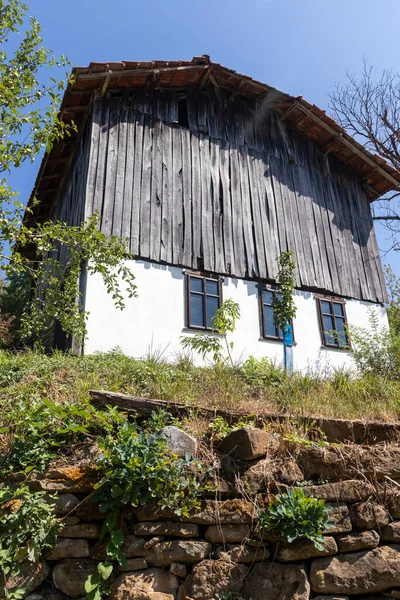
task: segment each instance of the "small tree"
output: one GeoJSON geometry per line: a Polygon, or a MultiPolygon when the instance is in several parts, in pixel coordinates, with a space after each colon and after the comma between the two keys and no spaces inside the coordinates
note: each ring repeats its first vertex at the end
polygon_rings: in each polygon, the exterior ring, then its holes
{"type": "Polygon", "coordinates": [[[227,333],[234,333],[237,321],[240,317],[240,309],[239,304],[230,299],[224,301],[216,312],[212,320],[212,328],[213,334],[197,334],[193,336],[185,336],[181,337],[181,342],[184,349],[189,348],[201,355],[203,359],[209,354],[211,354],[215,363],[219,365],[227,364],[234,365],[232,355],[232,351],[234,346],[233,341],[228,341],[227,333]]]}
{"type": "Polygon", "coordinates": [[[32,300],[26,303],[20,316],[26,338],[38,336],[50,319],[57,319],[65,333],[83,338],[85,334],[85,314],[81,309],[79,301],[79,275],[82,262],[87,261],[89,272],[101,274],[108,292],[112,294],[117,307],[124,308],[124,296],[121,290],[121,281],[125,282],[129,297],[135,294],[134,277],[123,261],[129,256],[125,242],[115,237],[109,239],[97,230],[97,216],[78,227],[69,227],[66,223],[48,221],[34,227],[24,225],[24,205],[16,199],[18,195],[8,184],[7,175],[27,161],[32,161],[44,150],[48,151],[55,142],[77,130],[74,123],[64,124],[58,113],[61,94],[69,79],[67,73],[61,81],[51,77],[47,83],[41,83],[40,78],[48,68],[67,67],[68,61],[63,57],[56,59],[42,43],[39,22],[31,16],[28,26],[25,22],[27,6],[19,0],[0,0],[0,265],[9,280],[26,280],[34,292],[32,300]],[[67,247],[68,270],[57,260],[57,249],[61,246],[67,247]],[[30,247],[33,259],[27,258],[23,250],[30,247]],[[19,33],[23,38],[18,44],[19,33]],[[10,254],[10,246],[15,250],[10,254]]]}
{"type": "Polygon", "coordinates": [[[276,297],[274,301],[274,317],[276,325],[284,330],[289,325],[296,314],[297,308],[295,304],[294,292],[295,280],[294,275],[295,265],[295,261],[293,260],[292,251],[283,251],[278,258],[279,267],[278,278],[280,289],[280,296],[276,297]]]}

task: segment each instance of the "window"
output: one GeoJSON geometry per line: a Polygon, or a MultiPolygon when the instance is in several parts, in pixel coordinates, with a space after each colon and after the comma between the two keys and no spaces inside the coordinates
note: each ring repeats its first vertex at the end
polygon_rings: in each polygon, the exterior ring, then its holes
{"type": "Polygon", "coordinates": [[[320,329],[321,330],[322,342],[324,346],[338,348],[349,348],[349,343],[346,331],[346,323],[345,302],[341,300],[332,299],[324,297],[316,297],[318,306],[320,329]]]}
{"type": "Polygon", "coordinates": [[[274,314],[274,309],[273,304],[275,299],[281,297],[281,294],[276,290],[271,288],[259,287],[260,310],[260,314],[262,337],[267,339],[282,340],[283,338],[283,330],[275,325],[274,314]]]}
{"type": "Polygon", "coordinates": [[[215,278],[192,274],[186,274],[187,298],[187,327],[191,328],[208,330],[212,330],[212,320],[217,310],[220,306],[221,302],[222,293],[220,280],[215,278]]]}

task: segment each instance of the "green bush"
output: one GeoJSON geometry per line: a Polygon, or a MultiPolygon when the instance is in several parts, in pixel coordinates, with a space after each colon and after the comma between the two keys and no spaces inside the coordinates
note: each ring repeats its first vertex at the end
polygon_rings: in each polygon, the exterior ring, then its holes
{"type": "Polygon", "coordinates": [[[331,525],[328,518],[328,513],[324,501],[307,496],[303,489],[295,489],[276,496],[275,502],[270,504],[266,510],[263,509],[258,512],[258,522],[261,530],[266,530],[274,532],[282,542],[291,543],[298,539],[306,539],[311,541],[317,549],[322,550],[324,539],[322,533],[326,529],[331,525]]]}

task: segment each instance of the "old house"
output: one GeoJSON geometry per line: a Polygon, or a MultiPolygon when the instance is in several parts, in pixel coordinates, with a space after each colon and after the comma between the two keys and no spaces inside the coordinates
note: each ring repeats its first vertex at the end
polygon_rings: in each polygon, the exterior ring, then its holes
{"type": "Polygon", "coordinates": [[[345,324],[367,325],[369,307],[374,307],[385,324],[385,285],[369,204],[400,183],[400,174],[379,158],[369,153],[321,110],[299,97],[293,97],[199,56],[190,61],[98,63],[74,69],[75,83],[67,88],[61,108],[63,119],[72,119],[79,125],[79,134],[57,144],[43,160],[34,191],[40,202],[35,219],[55,218],[77,225],[97,210],[102,231],[129,238],[130,249],[136,258],[130,263],[137,279],[139,298],[128,301],[125,312],[116,311],[99,278],[82,276],[85,308],[90,311],[84,353],[121,347],[128,355],[143,356],[150,347],[164,350],[164,357],[179,352],[181,335],[210,329],[212,316],[222,301],[230,297],[239,303],[242,315],[233,338],[237,355],[282,358],[282,337],[273,320],[273,299],[277,292],[277,258],[282,250],[292,249],[296,265],[296,300],[298,311],[294,323],[294,362],[297,369],[318,363],[340,364],[351,361],[345,331],[345,324]]]}

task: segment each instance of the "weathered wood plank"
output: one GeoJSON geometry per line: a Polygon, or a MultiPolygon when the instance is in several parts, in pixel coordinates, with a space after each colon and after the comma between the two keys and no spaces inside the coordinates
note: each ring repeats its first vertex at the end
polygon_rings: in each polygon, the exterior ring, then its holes
{"type": "Polygon", "coordinates": [[[86,219],[94,213],[94,208],[96,181],[97,170],[99,159],[100,135],[102,104],[102,98],[99,96],[95,96],[93,105],[93,109],[91,123],[90,156],[89,155],[88,177],[86,189],[85,214],[84,219],[86,219]]]}
{"type": "Polygon", "coordinates": [[[191,135],[188,130],[182,129],[181,131],[182,143],[182,169],[183,191],[183,212],[184,216],[183,223],[184,228],[183,237],[184,235],[183,249],[182,264],[188,267],[192,267],[192,169],[191,146],[191,135]]]}
{"type": "Polygon", "coordinates": [[[233,142],[230,146],[230,164],[231,186],[232,219],[233,229],[233,240],[236,271],[234,274],[244,277],[247,271],[246,254],[244,243],[242,204],[240,178],[239,155],[239,149],[233,142]]]}
{"type": "Polygon", "coordinates": [[[131,126],[134,127],[134,150],[132,153],[134,157],[132,201],[131,212],[131,237],[130,250],[134,255],[139,254],[140,240],[140,220],[142,196],[142,167],[144,163],[143,156],[144,122],[144,114],[136,111],[131,111],[131,126]]]}
{"type": "Polygon", "coordinates": [[[131,251],[131,225],[133,204],[134,172],[135,148],[135,124],[132,118],[132,95],[128,102],[126,120],[126,148],[125,171],[125,176],[123,194],[122,222],[121,231],[122,239],[129,239],[129,247],[131,251]]]}
{"type": "Polygon", "coordinates": [[[253,226],[253,215],[250,196],[249,175],[247,156],[247,146],[241,146],[239,153],[239,168],[242,204],[243,226],[244,238],[246,254],[247,271],[246,275],[253,277],[259,277],[259,270],[255,248],[253,226]]]}
{"type": "Polygon", "coordinates": [[[163,123],[161,132],[162,138],[162,201],[161,206],[162,210],[161,227],[161,251],[160,255],[161,261],[172,263],[172,251],[173,241],[172,237],[173,201],[172,189],[173,183],[172,137],[172,128],[169,124],[163,123]]]}
{"type": "Polygon", "coordinates": [[[211,195],[210,150],[210,141],[208,137],[201,133],[199,145],[200,153],[201,200],[201,229],[202,251],[204,270],[214,272],[215,268],[214,237],[213,226],[213,217],[211,195]]]}
{"type": "Polygon", "coordinates": [[[197,113],[197,101],[196,90],[193,88],[187,91],[187,106],[189,126],[190,130],[194,133],[197,134],[199,130],[198,128],[197,113]]]}
{"type": "Polygon", "coordinates": [[[278,223],[277,211],[270,167],[265,156],[259,154],[255,163],[257,182],[259,193],[260,205],[261,223],[263,231],[264,245],[267,268],[267,277],[276,281],[278,272],[278,264],[277,260],[281,251],[280,247],[278,223]]]}
{"type": "Polygon", "coordinates": [[[149,257],[153,260],[157,261],[161,260],[162,228],[163,179],[163,167],[164,133],[162,120],[154,120],[153,131],[152,163],[151,172],[151,186],[150,217],[150,242],[149,257]]]}
{"type": "Polygon", "coordinates": [[[172,170],[173,174],[172,191],[172,262],[178,265],[182,264],[183,248],[183,177],[182,150],[182,139],[184,130],[176,127],[172,129],[172,170]]]}
{"type": "Polygon", "coordinates": [[[223,234],[225,261],[225,267],[228,274],[237,272],[236,268],[233,238],[233,225],[230,186],[230,150],[229,143],[225,140],[221,140],[220,147],[220,154],[219,171],[221,186],[220,192],[221,196],[223,219],[223,234]]]}
{"type": "Polygon", "coordinates": [[[145,114],[143,125],[144,130],[143,143],[142,178],[140,200],[140,244],[139,255],[144,258],[150,257],[150,223],[151,213],[150,209],[151,205],[151,186],[152,164],[152,128],[151,126],[152,118],[145,114]]]}
{"type": "Polygon", "coordinates": [[[128,117],[128,94],[126,93],[122,95],[119,119],[119,129],[117,154],[116,178],[114,204],[114,211],[111,230],[113,235],[120,236],[122,235],[122,226],[124,202],[124,191],[126,171],[127,141],[127,131],[128,127],[127,123],[128,117]]]}
{"type": "Polygon", "coordinates": [[[257,257],[258,273],[259,277],[266,279],[268,276],[267,261],[265,251],[264,235],[262,223],[265,218],[261,207],[265,205],[263,193],[260,197],[261,190],[258,184],[258,179],[256,169],[256,164],[259,159],[254,152],[246,154],[249,178],[249,184],[250,198],[252,209],[254,233],[254,237],[255,241],[254,248],[257,257]]]}
{"type": "Polygon", "coordinates": [[[223,211],[220,184],[219,167],[220,155],[220,146],[217,140],[211,140],[210,147],[210,163],[211,185],[211,196],[213,217],[212,221],[213,227],[214,246],[213,250],[215,263],[215,269],[217,273],[226,273],[223,239],[223,211]]]}
{"type": "Polygon", "coordinates": [[[191,136],[192,142],[192,212],[193,224],[192,228],[193,250],[193,260],[192,264],[195,269],[202,268],[202,251],[201,242],[202,220],[201,193],[200,151],[199,144],[199,137],[197,134],[191,136]]]}
{"type": "Polygon", "coordinates": [[[110,98],[107,94],[102,100],[101,116],[99,132],[99,138],[98,142],[99,146],[97,161],[96,177],[95,184],[95,190],[93,202],[93,214],[97,213],[101,216],[104,198],[104,187],[106,166],[109,125],[110,102],[110,98]]]}
{"type": "Polygon", "coordinates": [[[105,180],[105,188],[101,227],[102,231],[107,235],[111,235],[112,231],[113,218],[114,214],[115,198],[117,169],[118,155],[118,143],[120,119],[121,98],[112,96],[110,105],[109,136],[108,135],[107,158],[105,180]]]}

